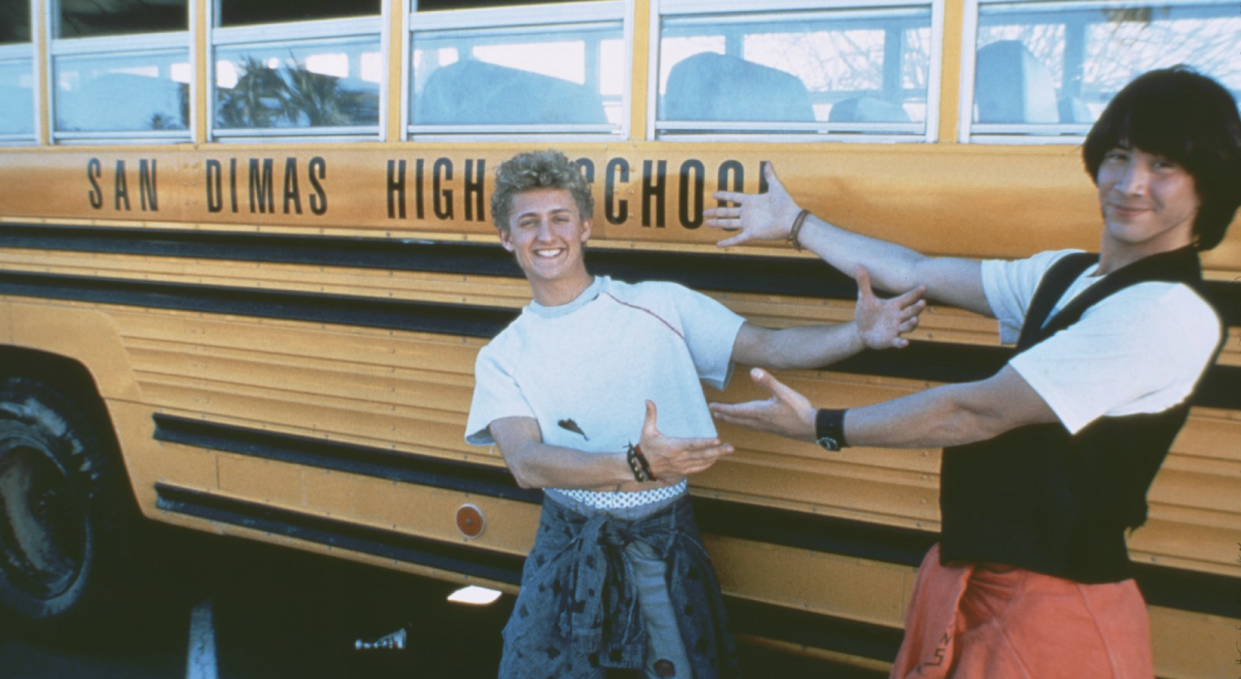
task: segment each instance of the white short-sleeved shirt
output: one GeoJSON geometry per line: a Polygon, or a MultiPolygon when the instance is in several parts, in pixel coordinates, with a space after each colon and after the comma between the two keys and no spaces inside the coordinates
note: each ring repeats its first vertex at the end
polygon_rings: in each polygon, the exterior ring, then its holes
{"type": "MultiPolygon", "coordinates": [[[[1210,305],[1188,286],[1176,283],[1146,282],[1135,284],[1113,294],[1088,309],[1076,323],[1014,357],[1009,363],[1042,398],[1071,433],[1076,433],[1099,417],[1161,412],[1186,400],[1209,364],[1222,334],[1221,322],[1210,305]]],[[[1001,341],[1015,344],[1027,311],[1041,279],[1056,261],[1075,250],[1048,251],[1021,261],[987,260],[981,265],[985,294],[1000,325],[1001,341]]],[[[1053,314],[1102,277],[1094,275],[1097,267],[1092,265],[1071,285],[1054,309],[1053,314]]]]}
{"type": "Polygon", "coordinates": [[[504,417],[531,417],[537,420],[545,443],[592,452],[617,452],[639,440],[648,398],[657,405],[659,431],[674,437],[713,437],[717,434],[702,388],[703,382],[721,390],[731,377],[733,344],[744,319],[709,297],[676,284],[660,282],[629,284],[598,276],[590,287],[572,303],[549,308],[532,301],[516,320],[480,351],[476,364],[476,384],[466,429],[466,442],[479,446],[494,443],[488,428],[491,422],[504,417]]]}

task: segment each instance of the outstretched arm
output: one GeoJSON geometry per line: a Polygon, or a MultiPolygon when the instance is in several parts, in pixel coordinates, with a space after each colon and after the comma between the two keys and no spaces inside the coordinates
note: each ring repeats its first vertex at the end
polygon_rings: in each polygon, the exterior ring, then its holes
{"type": "MultiPolygon", "coordinates": [[[[814,252],[835,268],[850,275],[859,267],[867,268],[877,288],[900,293],[925,284],[929,298],[988,315],[993,314],[983,292],[980,263],[974,260],[951,258],[931,258],[903,246],[854,233],[809,214],[798,231],[797,240],[800,245],[814,252]]],[[[766,163],[764,170],[769,187],[767,193],[751,194],[723,191],[713,194],[716,199],[735,203],[738,207],[712,208],[705,211],[706,223],[709,227],[740,230],[740,232],[719,242],[721,248],[753,241],[787,239],[801,209],[780,182],[772,166],[766,163]]]]}
{"type": "MultiPolygon", "coordinates": [[[[1057,422],[1056,414],[1013,368],[1007,366],[993,377],[977,382],[941,386],[881,403],[847,410],[844,420],[844,437],[848,444],[899,448],[959,445],[989,439],[1012,429],[1029,424],[1057,422]]],[[[802,395],[759,368],[751,371],[752,380],[771,395],[769,399],[736,404],[710,404],[713,415],[726,422],[805,441],[814,441],[816,408],[802,395]]]]}
{"type": "Polygon", "coordinates": [[[707,469],[721,457],[734,451],[734,447],[715,438],[681,438],[665,436],[657,428],[657,407],[649,399],[646,403],[646,415],[638,444],[646,457],[656,481],[640,483],[635,480],[624,451],[595,453],[544,443],[537,420],[527,417],[512,417],[497,419],[490,424],[489,429],[518,484],[525,488],[539,487],[574,488],[607,491],[633,491],[675,484],[688,475],[707,469]]]}
{"type": "Polygon", "coordinates": [[[925,288],[919,287],[892,299],[880,299],[873,293],[868,273],[860,267],[856,275],[859,291],[854,321],[831,326],[819,325],[796,327],[776,330],[745,323],[739,332],[733,348],[732,359],[740,364],[780,369],[819,367],[847,358],[865,349],[904,348],[909,341],[900,336],[915,329],[925,304],[920,298],[925,288]]]}

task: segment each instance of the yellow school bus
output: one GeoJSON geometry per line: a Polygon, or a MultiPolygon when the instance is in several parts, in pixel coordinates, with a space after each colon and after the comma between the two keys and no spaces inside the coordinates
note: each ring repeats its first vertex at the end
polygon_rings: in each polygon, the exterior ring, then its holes
{"type": "MultiPolygon", "coordinates": [[[[312,0],[277,4],[239,0],[0,0],[0,610],[30,627],[80,623],[110,606],[133,559],[131,536],[142,518],[514,592],[535,530],[540,493],[516,487],[498,452],[463,444],[475,353],[529,301],[529,287],[498,242],[486,210],[494,167],[517,151],[562,148],[592,181],[598,205],[588,260],[593,271],[627,279],[672,279],[704,291],[758,324],[776,326],[850,319],[856,288],[822,262],[779,243],[720,250],[702,215],[717,189],[761,190],[761,163],[774,162],[788,188],[818,216],[934,254],[1018,258],[1047,248],[1094,248],[1099,236],[1096,198],[1077,145],[1108,99],[1138,72],[1186,62],[1241,94],[1241,7],[1236,0],[614,0],[536,3],[513,0],[312,0]]],[[[895,655],[916,564],[936,538],[939,450],[850,449],[831,455],[814,446],[724,427],[739,452],[693,480],[694,504],[741,640],[881,674],[895,655]]],[[[1241,225],[1205,259],[1208,292],[1229,327],[1226,345],[1197,393],[1192,414],[1150,493],[1151,519],[1129,539],[1152,621],[1155,661],[1160,677],[1210,679],[1236,675],[1241,636],[1241,225]]],[[[938,384],[988,376],[1007,360],[992,321],[952,308],[929,308],[909,350],[869,354],[820,370],[781,375],[822,406],[856,406],[938,384]]],[[[756,389],[741,377],[713,401],[752,398],[756,389]]]]}

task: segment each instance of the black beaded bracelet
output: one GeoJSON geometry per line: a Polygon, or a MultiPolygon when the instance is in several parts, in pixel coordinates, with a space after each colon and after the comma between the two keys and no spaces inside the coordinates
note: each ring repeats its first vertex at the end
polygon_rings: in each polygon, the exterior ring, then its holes
{"type": "Polygon", "coordinates": [[[645,482],[651,479],[646,468],[644,456],[642,458],[638,447],[632,444],[628,444],[626,454],[627,462],[633,474],[635,481],[640,482],[645,482]]]}
{"type": "Polygon", "coordinates": [[[838,451],[848,445],[845,440],[843,425],[846,409],[819,409],[816,413],[815,421],[816,437],[816,443],[828,451],[838,451]]]}
{"type": "Polygon", "coordinates": [[[658,481],[658,479],[652,472],[648,461],[640,447],[640,444],[633,444],[631,447],[634,456],[638,461],[644,473],[652,481],[658,481]]]}

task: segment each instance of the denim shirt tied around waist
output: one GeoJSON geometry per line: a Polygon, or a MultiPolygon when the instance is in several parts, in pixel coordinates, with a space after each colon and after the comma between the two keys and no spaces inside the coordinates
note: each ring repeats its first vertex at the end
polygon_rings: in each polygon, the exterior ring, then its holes
{"type": "Polygon", "coordinates": [[[525,563],[522,588],[512,617],[504,631],[505,649],[500,678],[602,677],[602,668],[642,669],[647,639],[625,547],[638,540],[652,547],[666,564],[669,596],[696,679],[732,678],[741,676],[735,644],[729,633],[719,585],[695,523],[687,495],[662,509],[634,520],[621,519],[601,511],[584,514],[553,500],[545,499],[535,545],[525,563]]]}

